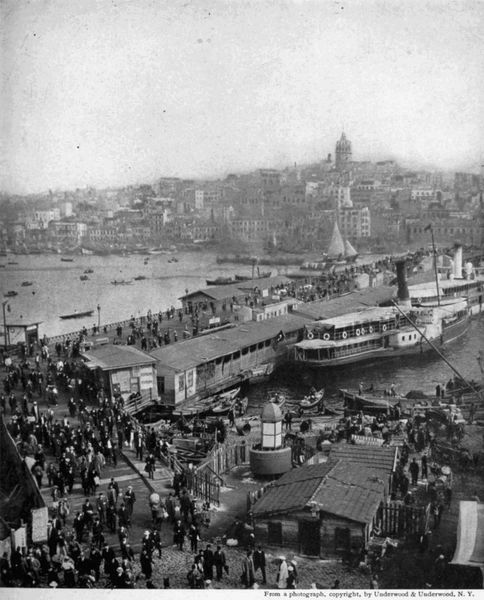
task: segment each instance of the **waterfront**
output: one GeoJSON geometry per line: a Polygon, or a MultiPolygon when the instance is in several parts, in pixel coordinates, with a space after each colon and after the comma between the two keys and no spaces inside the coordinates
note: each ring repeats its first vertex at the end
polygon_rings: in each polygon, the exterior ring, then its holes
{"type": "Polygon", "coordinates": [[[61,262],[61,255],[10,255],[0,261],[7,266],[0,271],[0,289],[2,296],[11,289],[19,293],[9,301],[11,310],[7,316],[7,323],[42,321],[39,330],[41,335],[53,336],[67,333],[97,324],[97,305],[101,307],[101,325],[144,315],[150,310],[154,312],[167,309],[172,305],[180,307],[178,298],[188,291],[206,287],[206,277],[230,276],[236,273],[251,275],[250,266],[228,264],[217,265],[215,252],[180,252],[175,255],[140,255],[74,256],[72,262],[61,262]],[[59,319],[60,314],[72,313],[76,311],[93,310],[93,316],[63,321],[59,319]],[[111,285],[112,280],[132,280],[132,285],[111,285]],[[79,280],[86,269],[93,269],[86,281],[79,280]],[[22,281],[31,281],[33,286],[21,287],[22,281]],[[133,281],[136,276],[146,276],[145,280],[133,281]],[[175,256],[178,262],[168,262],[175,256]]]}
{"type": "MultiPolygon", "coordinates": [[[[395,383],[397,391],[404,394],[411,390],[422,390],[429,394],[434,394],[436,385],[446,383],[454,374],[436,352],[432,351],[421,355],[409,356],[386,360],[382,360],[361,364],[349,365],[339,368],[313,369],[301,368],[279,369],[268,383],[251,387],[248,391],[249,401],[249,413],[257,413],[260,407],[272,392],[281,392],[289,398],[289,402],[299,400],[308,393],[311,386],[318,388],[325,387],[328,404],[341,405],[338,392],[339,388],[357,389],[362,381],[365,387],[372,385],[377,389],[389,389],[391,384],[395,383]]],[[[484,318],[480,315],[472,319],[466,334],[443,349],[443,354],[466,379],[480,381],[482,377],[477,359],[480,352],[484,351],[484,318]]]]}

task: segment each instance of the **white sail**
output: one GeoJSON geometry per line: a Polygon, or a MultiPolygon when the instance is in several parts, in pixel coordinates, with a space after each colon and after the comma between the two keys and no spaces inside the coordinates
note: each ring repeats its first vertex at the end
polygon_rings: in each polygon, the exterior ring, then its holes
{"type": "Polygon", "coordinates": [[[345,248],[345,257],[350,258],[355,257],[359,254],[358,253],[348,240],[345,240],[344,246],[345,248]]]}
{"type": "Polygon", "coordinates": [[[338,226],[338,223],[335,221],[334,227],[331,240],[329,246],[327,253],[329,258],[337,258],[345,254],[345,245],[338,226]]]}

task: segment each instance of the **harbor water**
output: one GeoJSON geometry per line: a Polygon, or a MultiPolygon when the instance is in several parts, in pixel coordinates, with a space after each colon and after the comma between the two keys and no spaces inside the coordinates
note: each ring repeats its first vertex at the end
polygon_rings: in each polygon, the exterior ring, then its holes
{"type": "MultiPolygon", "coordinates": [[[[232,276],[236,273],[251,275],[251,266],[216,263],[216,252],[203,251],[153,255],[103,256],[73,256],[71,262],[62,262],[60,255],[9,255],[0,259],[6,267],[0,269],[0,290],[2,297],[11,289],[19,294],[9,299],[6,314],[7,323],[25,323],[41,321],[40,335],[52,336],[67,333],[97,324],[97,308],[99,304],[101,325],[144,315],[150,310],[154,312],[180,306],[178,298],[188,291],[206,287],[206,277],[232,276]],[[61,320],[59,315],[93,310],[91,317],[61,320]],[[131,285],[112,285],[113,280],[133,281],[131,285]],[[86,281],[79,280],[87,269],[93,270],[86,281]],[[22,286],[23,281],[32,282],[32,286],[22,286]],[[147,279],[134,281],[140,275],[147,279]]],[[[270,393],[281,392],[296,401],[307,393],[312,385],[326,388],[326,398],[335,398],[339,388],[357,388],[361,382],[366,387],[373,384],[376,389],[384,389],[395,383],[398,391],[404,393],[412,389],[420,389],[433,394],[436,385],[446,383],[454,374],[435,352],[425,354],[323,370],[280,369],[269,382],[248,388],[250,412],[258,407],[270,393]]],[[[484,350],[484,318],[478,315],[471,322],[468,332],[458,340],[443,350],[444,355],[466,378],[480,381],[482,377],[478,361],[479,352],[484,350]]],[[[263,267],[274,275],[287,272],[288,268],[263,267]]]]}

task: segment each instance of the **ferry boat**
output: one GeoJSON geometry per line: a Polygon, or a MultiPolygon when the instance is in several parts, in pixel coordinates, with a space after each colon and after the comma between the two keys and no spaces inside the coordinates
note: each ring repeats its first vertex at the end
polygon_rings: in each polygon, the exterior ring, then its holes
{"type": "Polygon", "coordinates": [[[446,301],[450,299],[461,298],[466,298],[468,303],[471,316],[478,314],[483,311],[484,293],[484,272],[476,268],[468,261],[463,268],[462,261],[462,246],[457,246],[455,250],[453,263],[445,279],[440,279],[435,282],[417,284],[408,286],[411,303],[414,306],[423,306],[434,305],[440,301],[446,301]]]}
{"type": "Polygon", "coordinates": [[[432,348],[427,340],[440,346],[452,342],[466,332],[469,319],[469,312],[466,300],[457,300],[437,307],[428,307],[405,309],[403,316],[396,307],[375,307],[329,319],[319,321],[306,330],[306,339],[295,345],[295,362],[322,367],[344,365],[379,358],[391,358],[403,355],[419,354],[432,348]],[[410,322],[416,323],[418,330],[410,322]]]}

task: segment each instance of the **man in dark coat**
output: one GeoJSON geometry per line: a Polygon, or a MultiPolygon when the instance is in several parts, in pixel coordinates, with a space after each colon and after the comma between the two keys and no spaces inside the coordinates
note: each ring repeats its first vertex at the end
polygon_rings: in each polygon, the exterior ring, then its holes
{"type": "Polygon", "coordinates": [[[419,467],[417,462],[415,458],[413,458],[412,461],[409,466],[409,470],[411,475],[412,482],[412,486],[416,486],[418,482],[419,467]]]}
{"type": "Polygon", "coordinates": [[[182,524],[181,520],[178,520],[175,525],[174,530],[174,543],[178,545],[179,550],[183,551],[183,547],[185,535],[185,529],[182,524]]]}
{"type": "Polygon", "coordinates": [[[211,544],[207,544],[205,549],[203,553],[203,567],[205,580],[212,580],[213,578],[214,554],[211,548],[211,544]]]}
{"type": "Polygon", "coordinates": [[[217,546],[217,548],[213,556],[213,563],[215,567],[217,580],[220,581],[222,577],[224,568],[226,568],[226,559],[225,554],[222,549],[221,546],[217,546]]]}
{"type": "Polygon", "coordinates": [[[262,574],[263,580],[263,584],[267,583],[266,582],[266,560],[265,553],[263,550],[260,544],[253,554],[254,570],[255,573],[259,568],[262,574]]]}

